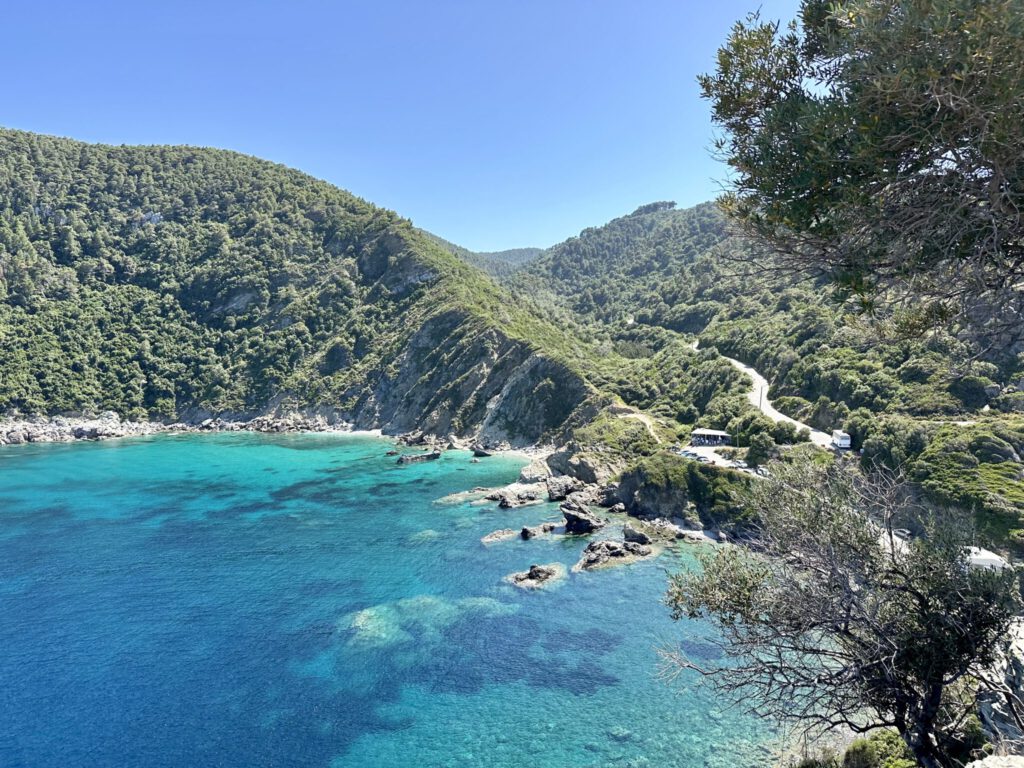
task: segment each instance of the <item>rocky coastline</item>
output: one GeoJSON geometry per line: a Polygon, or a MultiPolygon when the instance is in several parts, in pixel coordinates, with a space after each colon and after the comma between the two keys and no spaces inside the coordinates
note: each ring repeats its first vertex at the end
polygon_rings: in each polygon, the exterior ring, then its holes
{"type": "Polygon", "coordinates": [[[165,422],[124,420],[117,412],[107,411],[95,416],[87,415],[31,416],[9,415],[0,417],[0,445],[17,445],[27,443],[71,442],[79,440],[101,440],[169,433],[233,432],[244,431],[282,433],[303,432],[352,431],[348,424],[332,424],[322,417],[308,417],[300,415],[279,416],[263,415],[244,420],[209,418],[193,422],[165,422]]]}

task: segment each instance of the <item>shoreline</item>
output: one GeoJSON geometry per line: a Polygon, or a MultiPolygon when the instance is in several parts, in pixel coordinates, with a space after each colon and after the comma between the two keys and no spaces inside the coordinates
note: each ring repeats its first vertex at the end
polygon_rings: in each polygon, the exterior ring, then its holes
{"type": "MultiPolygon", "coordinates": [[[[123,420],[117,412],[109,411],[96,416],[22,416],[0,415],[0,447],[29,444],[90,442],[157,435],[213,434],[231,432],[279,434],[338,434],[385,439],[409,448],[434,448],[442,450],[473,450],[478,441],[471,438],[459,438],[413,433],[385,434],[382,428],[356,429],[344,422],[331,423],[322,417],[311,418],[297,414],[279,417],[266,415],[244,420],[209,418],[195,422],[164,422],[123,420]]],[[[545,457],[553,451],[552,447],[532,445],[521,447],[487,447],[488,453],[520,457],[527,461],[545,457]]]]}

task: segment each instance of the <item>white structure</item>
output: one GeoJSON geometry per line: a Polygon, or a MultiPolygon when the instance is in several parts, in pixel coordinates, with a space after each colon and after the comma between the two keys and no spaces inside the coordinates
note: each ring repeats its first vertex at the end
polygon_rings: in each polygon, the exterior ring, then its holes
{"type": "Polygon", "coordinates": [[[731,435],[726,431],[702,428],[698,428],[691,431],[691,442],[695,445],[728,445],[731,439],[731,435]]]}
{"type": "Polygon", "coordinates": [[[971,546],[967,548],[969,566],[974,569],[996,570],[1000,571],[1012,567],[1009,562],[997,554],[986,549],[971,546]]]}
{"type": "Polygon", "coordinates": [[[837,449],[850,449],[851,445],[851,438],[849,434],[842,430],[836,430],[832,431],[831,445],[837,449]]]}

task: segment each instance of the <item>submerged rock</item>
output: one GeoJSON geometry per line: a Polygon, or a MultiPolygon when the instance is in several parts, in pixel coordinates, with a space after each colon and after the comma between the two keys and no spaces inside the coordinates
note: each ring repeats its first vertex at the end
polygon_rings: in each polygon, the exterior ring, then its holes
{"type": "Polygon", "coordinates": [[[581,558],[573,568],[574,571],[587,570],[613,565],[629,563],[652,554],[653,549],[649,546],[627,541],[619,542],[608,540],[592,541],[583,552],[581,558]]]}
{"type": "Polygon", "coordinates": [[[511,583],[521,588],[528,589],[534,589],[564,578],[566,574],[565,568],[560,562],[544,565],[532,564],[527,571],[510,574],[506,579],[511,583]]]}
{"type": "Polygon", "coordinates": [[[499,529],[488,534],[481,538],[481,542],[485,545],[516,537],[518,533],[513,529],[499,529]]]}
{"type": "Polygon", "coordinates": [[[397,460],[397,464],[402,465],[417,463],[439,459],[443,453],[439,450],[435,450],[427,453],[419,454],[407,454],[400,456],[397,460]]]}

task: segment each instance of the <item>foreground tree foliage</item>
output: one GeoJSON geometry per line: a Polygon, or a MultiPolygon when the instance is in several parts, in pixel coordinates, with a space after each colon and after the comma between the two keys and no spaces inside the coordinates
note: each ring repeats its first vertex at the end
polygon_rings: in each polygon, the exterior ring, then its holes
{"type": "Polygon", "coordinates": [[[957,317],[986,338],[1005,342],[1005,333],[1021,330],[1020,313],[1024,305],[1024,222],[1020,214],[1024,183],[1020,149],[1024,142],[1024,8],[1017,0],[803,0],[799,20],[784,28],[754,16],[736,26],[718,57],[717,72],[699,78],[705,96],[712,101],[714,119],[726,132],[717,145],[735,172],[724,206],[755,240],[770,246],[777,264],[805,273],[827,274],[844,294],[858,296],[864,309],[875,310],[879,297],[908,299],[913,309],[901,315],[910,331],[957,317]]]}
{"type": "Polygon", "coordinates": [[[772,464],[772,477],[749,487],[744,499],[758,520],[752,548],[724,547],[703,558],[702,570],[673,575],[667,599],[675,617],[706,618],[720,629],[725,662],[703,670],[675,651],[666,651],[671,670],[698,669],[725,693],[750,704],[752,710],[803,730],[849,728],[861,733],[882,727],[895,728],[920,764],[929,768],[951,765],[969,749],[964,727],[980,687],[1001,692],[1014,704],[1015,694],[986,677],[1013,618],[1022,606],[1015,572],[970,569],[966,552],[971,530],[952,514],[930,513],[914,504],[901,481],[890,474],[863,475],[836,465],[801,461],[772,464]],[[906,543],[893,533],[895,526],[922,525],[923,534],[906,543]]]}

